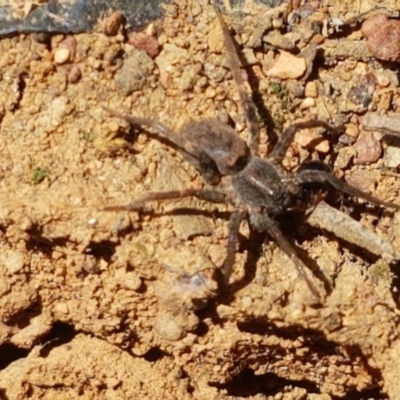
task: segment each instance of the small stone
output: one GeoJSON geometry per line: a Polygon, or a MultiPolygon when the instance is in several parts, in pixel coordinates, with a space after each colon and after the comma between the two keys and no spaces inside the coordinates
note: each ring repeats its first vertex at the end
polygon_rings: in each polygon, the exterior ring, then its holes
{"type": "Polygon", "coordinates": [[[359,134],[359,129],[357,125],[353,123],[350,123],[346,125],[346,132],[345,130],[346,135],[351,136],[349,137],[356,138],[359,134]]]}
{"type": "Polygon", "coordinates": [[[319,153],[323,154],[327,154],[330,150],[330,144],[328,140],[325,139],[323,140],[315,146],[315,150],[319,153]]]}
{"type": "Polygon", "coordinates": [[[154,58],[158,55],[160,51],[160,47],[157,39],[150,35],[142,32],[132,32],[128,37],[128,42],[136,49],[145,51],[150,57],[154,58]]]}
{"type": "Polygon", "coordinates": [[[380,158],[382,151],[381,143],[376,139],[375,135],[371,132],[366,132],[364,131],[360,133],[357,141],[353,146],[356,152],[356,155],[354,159],[354,164],[360,165],[361,164],[367,164],[376,162],[380,158]]]}
{"type": "Polygon", "coordinates": [[[76,83],[80,80],[82,73],[81,75],[81,70],[75,65],[73,65],[70,70],[67,77],[68,82],[74,84],[72,83],[76,83]]]}
{"type": "Polygon", "coordinates": [[[222,33],[220,28],[217,24],[209,33],[207,37],[208,46],[211,53],[222,53],[224,50],[224,42],[222,33]]]}
{"type": "Polygon", "coordinates": [[[104,33],[108,36],[115,36],[118,32],[123,21],[123,14],[119,11],[115,11],[105,20],[104,27],[104,33]]]}
{"type": "Polygon", "coordinates": [[[98,224],[98,219],[94,218],[92,218],[88,220],[88,225],[93,228],[94,226],[95,228],[98,224]]]}
{"type": "Polygon", "coordinates": [[[387,16],[383,14],[378,14],[366,20],[363,24],[361,30],[363,34],[367,39],[368,48],[375,57],[382,60],[396,62],[400,62],[400,21],[396,20],[388,20],[387,16]]]}
{"type": "Polygon", "coordinates": [[[391,108],[393,96],[393,93],[389,91],[382,91],[379,96],[378,109],[382,111],[389,111],[391,108]]]}
{"type": "Polygon", "coordinates": [[[391,168],[398,168],[400,165],[400,148],[393,146],[388,146],[385,150],[384,159],[384,163],[386,167],[391,168]]]}
{"type": "Polygon", "coordinates": [[[387,76],[379,74],[379,75],[376,76],[377,84],[382,87],[388,87],[390,84],[390,80],[387,76]]]}
{"type": "Polygon", "coordinates": [[[75,59],[76,52],[77,46],[77,41],[74,36],[68,35],[59,43],[58,47],[60,48],[64,48],[69,50],[70,54],[69,60],[72,61],[75,59]]]}
{"type": "Polygon", "coordinates": [[[54,312],[57,313],[61,313],[66,315],[69,314],[69,308],[67,304],[68,303],[60,302],[62,303],[57,303],[54,308],[54,312]]]}
{"type": "Polygon", "coordinates": [[[376,83],[376,79],[374,75],[368,73],[364,75],[357,75],[353,80],[350,88],[346,96],[349,101],[355,105],[360,109],[366,109],[373,99],[373,95],[375,90],[376,83]]]}
{"type": "Polygon", "coordinates": [[[309,97],[306,97],[302,102],[299,107],[302,110],[307,109],[311,107],[315,106],[315,100],[313,98],[309,97]]]}
{"type": "Polygon", "coordinates": [[[295,79],[301,77],[305,72],[307,67],[304,59],[292,55],[292,54],[282,51],[278,59],[275,63],[272,68],[265,72],[267,76],[275,77],[282,79],[295,79]]]}
{"type": "Polygon", "coordinates": [[[205,96],[210,99],[215,97],[216,96],[216,92],[214,88],[212,87],[207,87],[206,91],[205,92],[205,96]]]}
{"type": "Polygon", "coordinates": [[[70,60],[70,52],[68,49],[64,48],[60,48],[58,49],[57,49],[54,55],[54,61],[58,64],[63,64],[70,60]]]}
{"type": "Polygon", "coordinates": [[[314,82],[307,82],[306,86],[305,87],[305,96],[308,97],[314,98],[318,97],[318,88],[316,83],[314,82]]]}

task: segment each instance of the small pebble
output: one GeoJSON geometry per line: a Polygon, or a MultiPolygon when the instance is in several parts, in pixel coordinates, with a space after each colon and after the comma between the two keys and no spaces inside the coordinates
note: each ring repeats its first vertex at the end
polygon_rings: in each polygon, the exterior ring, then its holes
{"type": "Polygon", "coordinates": [[[384,163],[386,167],[391,168],[398,168],[400,165],[400,150],[398,147],[394,146],[388,146],[385,150],[384,159],[384,163]]]}
{"type": "Polygon", "coordinates": [[[302,102],[299,107],[302,110],[307,109],[311,107],[315,106],[315,100],[313,98],[309,97],[306,97],[302,102]]]}
{"type": "Polygon", "coordinates": [[[205,96],[208,98],[214,98],[216,94],[216,92],[214,88],[212,87],[208,87],[205,92],[205,96]]]}
{"type": "Polygon", "coordinates": [[[265,72],[267,76],[275,77],[282,79],[295,79],[301,77],[305,72],[307,67],[304,59],[299,57],[294,56],[288,52],[282,51],[279,56],[273,67],[266,71],[265,72]]]}
{"type": "Polygon", "coordinates": [[[160,47],[157,39],[150,35],[142,32],[132,32],[128,37],[128,42],[134,47],[139,50],[145,51],[150,57],[154,58],[158,55],[160,51],[160,47]]]}
{"type": "Polygon", "coordinates": [[[56,50],[54,56],[54,61],[58,64],[63,64],[70,60],[70,52],[68,49],[64,48],[60,48],[56,50]]]}
{"type": "Polygon", "coordinates": [[[382,149],[380,141],[376,139],[375,135],[371,132],[366,132],[364,131],[360,133],[357,141],[353,146],[356,152],[356,156],[354,158],[354,164],[360,165],[361,164],[367,164],[376,162],[381,157],[382,149]]]}
{"type": "Polygon", "coordinates": [[[73,61],[75,58],[77,46],[77,41],[74,36],[68,35],[59,43],[58,47],[68,49],[70,53],[70,61],[73,61]]]}
{"type": "Polygon", "coordinates": [[[217,24],[209,33],[207,37],[207,41],[210,52],[215,53],[222,53],[224,50],[224,42],[222,34],[220,27],[217,24]]]}
{"type": "Polygon", "coordinates": [[[98,220],[95,218],[91,218],[90,220],[89,218],[88,224],[89,226],[94,227],[98,224],[98,220]]]}
{"type": "Polygon", "coordinates": [[[330,145],[329,141],[325,139],[326,140],[323,140],[315,146],[315,150],[319,153],[323,154],[327,154],[330,150],[330,145]]]}
{"type": "Polygon", "coordinates": [[[350,123],[346,125],[346,135],[347,135],[354,138],[358,136],[359,134],[359,129],[357,125],[353,123],[350,123]]]}
{"type": "Polygon", "coordinates": [[[82,74],[81,73],[80,68],[74,65],[73,65],[70,70],[67,77],[68,82],[74,84],[72,83],[77,83],[80,79],[82,74]]]}
{"type": "Polygon", "coordinates": [[[383,75],[377,75],[376,77],[378,85],[382,87],[388,87],[390,84],[390,80],[387,76],[383,75]]]}
{"type": "Polygon", "coordinates": [[[123,15],[120,11],[116,11],[110,15],[105,21],[104,28],[104,33],[108,36],[115,36],[118,32],[123,21],[123,15]]]}
{"type": "Polygon", "coordinates": [[[315,82],[307,82],[306,86],[305,87],[305,96],[308,97],[314,98],[318,97],[318,90],[317,86],[315,82]]]}
{"type": "Polygon", "coordinates": [[[371,52],[376,58],[387,61],[398,62],[400,61],[400,21],[396,20],[388,20],[387,16],[383,14],[379,14],[367,19],[363,24],[361,30],[367,41],[368,47],[371,52]]]}
{"type": "Polygon", "coordinates": [[[54,311],[56,313],[60,313],[65,314],[65,315],[69,313],[69,308],[67,304],[67,303],[62,302],[55,304],[54,311]]]}

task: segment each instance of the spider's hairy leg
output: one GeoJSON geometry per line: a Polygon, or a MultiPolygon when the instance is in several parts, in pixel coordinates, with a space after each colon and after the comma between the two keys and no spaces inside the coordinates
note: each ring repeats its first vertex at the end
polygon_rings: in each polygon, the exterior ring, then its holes
{"type": "Polygon", "coordinates": [[[152,128],[157,134],[168,142],[173,144],[175,146],[180,150],[184,152],[185,151],[180,142],[178,135],[173,131],[159,121],[148,118],[140,117],[136,117],[122,114],[117,111],[104,106],[102,106],[103,109],[113,116],[120,119],[124,120],[130,124],[139,127],[145,127],[152,128]]]}
{"type": "Polygon", "coordinates": [[[246,118],[250,135],[249,140],[249,147],[252,153],[253,154],[257,154],[259,145],[260,135],[257,119],[257,111],[254,103],[248,94],[241,72],[241,64],[235,45],[228,28],[218,7],[214,1],[213,5],[223,33],[228,62],[231,72],[239,92],[241,104],[246,118]]]}
{"type": "Polygon", "coordinates": [[[334,136],[338,136],[343,133],[343,127],[335,127],[323,121],[314,119],[308,121],[295,123],[288,127],[282,134],[280,138],[274,147],[270,155],[270,159],[279,164],[281,163],[288,149],[294,138],[295,134],[298,130],[310,128],[323,127],[329,132],[333,133],[334,136]]]}
{"type": "Polygon", "coordinates": [[[390,202],[386,202],[379,199],[346,183],[338,178],[334,175],[326,171],[318,170],[311,170],[306,169],[299,171],[295,179],[295,183],[299,185],[310,183],[316,183],[329,184],[336,189],[342,192],[352,196],[364,199],[371,203],[382,207],[393,208],[400,211],[400,205],[395,204],[390,202]]]}
{"type": "Polygon", "coordinates": [[[307,268],[303,261],[300,259],[295,250],[288,240],[287,240],[278,226],[274,221],[265,214],[258,213],[256,214],[250,214],[250,222],[257,230],[265,232],[269,234],[272,239],[276,242],[278,246],[292,261],[295,265],[299,276],[305,281],[311,292],[314,296],[318,303],[320,303],[320,295],[318,291],[314,285],[308,277],[305,271],[307,268]]]}
{"type": "Polygon", "coordinates": [[[242,211],[235,211],[230,217],[228,227],[229,233],[227,247],[227,254],[223,266],[223,279],[224,291],[229,287],[229,281],[235,261],[235,257],[237,249],[238,242],[238,238],[240,226],[242,222],[246,217],[246,213],[242,211]]]}
{"type": "Polygon", "coordinates": [[[214,190],[200,189],[187,189],[185,190],[181,190],[162,192],[153,192],[149,193],[143,197],[133,201],[127,205],[117,206],[109,206],[104,208],[104,211],[113,211],[140,210],[147,203],[153,201],[162,201],[175,199],[179,199],[189,197],[195,197],[202,200],[214,203],[226,203],[226,198],[225,194],[214,190]]]}

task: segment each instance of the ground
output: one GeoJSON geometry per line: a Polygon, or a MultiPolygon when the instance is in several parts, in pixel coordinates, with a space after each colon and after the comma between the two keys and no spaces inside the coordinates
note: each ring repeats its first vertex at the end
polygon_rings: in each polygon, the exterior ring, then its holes
{"type": "MultiPolygon", "coordinates": [[[[353,216],[357,235],[371,234],[372,242],[348,238],[330,207],[324,214],[333,217],[331,225],[320,229],[322,219],[311,209],[310,220],[282,220],[282,227],[310,269],[310,277],[321,290],[322,300],[319,306],[287,256],[272,242],[251,233],[245,223],[228,297],[217,296],[216,272],[224,262],[230,207],[213,205],[192,199],[152,204],[142,212],[105,212],[104,207],[125,204],[149,191],[201,187],[205,183],[193,167],[164,142],[111,116],[101,107],[106,106],[124,113],[155,118],[176,130],[191,119],[214,117],[233,122],[239,134],[246,139],[246,125],[236,87],[227,66],[222,35],[212,7],[193,0],[177,0],[165,7],[165,17],[148,27],[142,35],[124,36],[114,15],[95,32],[70,36],[20,35],[0,40],[1,133],[0,192],[0,397],[7,399],[273,399],[400,398],[400,369],[399,308],[396,269],[400,247],[400,214],[389,208],[372,207],[362,200],[336,196],[328,201],[341,217],[353,216]]],[[[247,63],[243,75],[255,89],[261,127],[261,155],[267,157],[269,147],[283,129],[299,119],[319,118],[347,128],[341,143],[331,142],[312,131],[300,132],[286,155],[285,166],[292,171],[305,159],[319,159],[331,164],[336,175],[386,201],[398,201],[400,182],[397,172],[400,149],[395,139],[386,140],[379,129],[371,132],[364,116],[393,116],[400,105],[396,63],[378,61],[369,51],[357,16],[377,6],[372,1],[311,3],[286,15],[286,3],[272,10],[249,2],[240,14],[234,10],[226,18],[247,63]],[[291,55],[289,72],[276,60],[282,49],[291,55]],[[282,35],[285,17],[292,21],[292,31],[282,35]]],[[[378,2],[383,9],[394,10],[395,2],[378,2]]]]}

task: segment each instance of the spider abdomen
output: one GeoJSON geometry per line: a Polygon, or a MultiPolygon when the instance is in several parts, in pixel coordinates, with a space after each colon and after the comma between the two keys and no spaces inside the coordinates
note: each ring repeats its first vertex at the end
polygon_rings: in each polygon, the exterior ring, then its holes
{"type": "Polygon", "coordinates": [[[185,151],[198,158],[204,153],[215,163],[221,175],[230,175],[238,172],[243,169],[250,159],[250,152],[246,143],[240,138],[235,130],[228,125],[216,119],[206,119],[199,121],[193,121],[187,124],[183,129],[181,133],[184,144],[185,151]]]}

